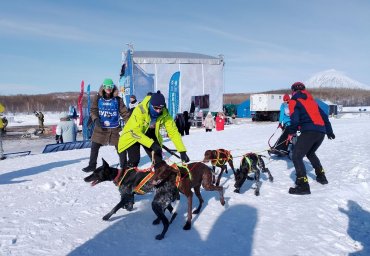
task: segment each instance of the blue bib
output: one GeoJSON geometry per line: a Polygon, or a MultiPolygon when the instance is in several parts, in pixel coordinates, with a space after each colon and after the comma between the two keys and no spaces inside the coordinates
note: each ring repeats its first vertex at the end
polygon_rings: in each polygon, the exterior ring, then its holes
{"type": "Polygon", "coordinates": [[[99,117],[102,129],[103,128],[115,128],[119,127],[119,106],[118,99],[116,98],[109,99],[107,100],[101,97],[98,101],[99,117]]]}

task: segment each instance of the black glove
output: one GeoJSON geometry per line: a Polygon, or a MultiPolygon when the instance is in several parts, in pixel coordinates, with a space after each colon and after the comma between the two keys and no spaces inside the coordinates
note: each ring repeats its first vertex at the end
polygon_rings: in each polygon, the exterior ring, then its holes
{"type": "Polygon", "coordinates": [[[328,139],[333,140],[331,139],[335,139],[335,136],[333,132],[327,134],[328,139]]]}
{"type": "Polygon", "coordinates": [[[186,152],[180,152],[180,156],[183,163],[184,161],[186,163],[190,161],[189,157],[187,156],[186,152]]]}
{"type": "Polygon", "coordinates": [[[60,135],[56,135],[55,138],[57,145],[59,143],[60,135]]]}
{"type": "Polygon", "coordinates": [[[103,128],[101,126],[101,124],[99,118],[96,118],[94,121],[95,127],[103,128]]]}
{"type": "Polygon", "coordinates": [[[156,153],[161,153],[162,151],[162,149],[158,142],[154,142],[151,147],[152,150],[156,153]]]}

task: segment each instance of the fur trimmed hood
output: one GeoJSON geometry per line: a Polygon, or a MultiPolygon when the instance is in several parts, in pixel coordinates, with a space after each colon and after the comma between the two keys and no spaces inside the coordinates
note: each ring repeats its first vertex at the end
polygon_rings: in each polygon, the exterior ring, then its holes
{"type": "MultiPolygon", "coordinates": [[[[113,93],[112,97],[116,97],[119,96],[119,91],[116,85],[114,85],[114,87],[112,91],[112,95],[113,93]]],[[[104,97],[105,96],[105,92],[103,88],[103,85],[101,85],[99,89],[98,94],[100,97],[104,97]]]]}

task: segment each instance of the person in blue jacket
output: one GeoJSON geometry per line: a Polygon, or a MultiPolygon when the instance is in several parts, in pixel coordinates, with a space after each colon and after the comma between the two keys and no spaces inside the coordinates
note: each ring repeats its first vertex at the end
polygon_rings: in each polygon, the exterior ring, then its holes
{"type": "Polygon", "coordinates": [[[279,123],[278,128],[282,128],[282,133],[278,140],[276,142],[274,146],[269,150],[269,154],[275,154],[278,156],[284,156],[288,155],[288,144],[286,143],[288,136],[289,132],[290,120],[289,109],[288,105],[290,98],[291,97],[287,94],[286,93],[283,97],[283,102],[280,107],[279,123]]]}
{"type": "Polygon", "coordinates": [[[310,194],[310,188],[306,174],[306,169],[303,160],[304,156],[306,156],[315,170],[316,177],[316,181],[324,185],[328,183],[324,170],[319,159],[315,153],[322,143],[326,134],[329,139],[335,139],[332,127],[328,117],[318,105],[309,92],[305,89],[305,85],[301,82],[296,82],[291,86],[292,96],[289,102],[289,108],[291,123],[289,127],[289,133],[287,142],[291,140],[298,130],[302,133],[298,137],[293,150],[292,160],[296,171],[296,186],[289,189],[289,193],[300,195],[310,194]]]}

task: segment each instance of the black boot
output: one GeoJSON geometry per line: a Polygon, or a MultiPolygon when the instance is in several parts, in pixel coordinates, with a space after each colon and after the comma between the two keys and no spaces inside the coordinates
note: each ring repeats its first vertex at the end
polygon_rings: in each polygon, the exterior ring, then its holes
{"type": "Polygon", "coordinates": [[[305,176],[303,177],[297,178],[297,182],[296,180],[297,185],[293,188],[292,186],[289,190],[289,194],[303,195],[310,194],[311,194],[310,189],[310,188],[307,177],[305,176]]]}
{"type": "Polygon", "coordinates": [[[325,175],[325,171],[321,168],[319,169],[315,169],[316,177],[316,181],[323,185],[328,184],[328,181],[325,175]]]}
{"type": "Polygon", "coordinates": [[[90,165],[81,169],[83,170],[81,171],[88,172],[92,172],[96,170],[96,167],[94,166],[90,166],[90,165]]]}

